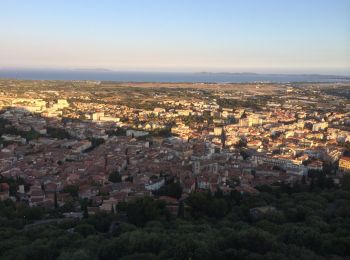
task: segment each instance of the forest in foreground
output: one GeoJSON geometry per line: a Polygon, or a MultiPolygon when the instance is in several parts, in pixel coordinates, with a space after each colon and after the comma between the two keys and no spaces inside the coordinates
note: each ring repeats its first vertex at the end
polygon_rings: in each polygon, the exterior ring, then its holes
{"type": "Polygon", "coordinates": [[[120,204],[115,212],[90,215],[85,214],[82,220],[62,219],[62,208],[49,210],[38,207],[29,207],[24,204],[7,201],[0,202],[0,259],[61,259],[125,259],[272,259],[350,259],[350,192],[333,186],[330,182],[316,178],[312,185],[300,183],[291,187],[285,185],[267,186],[259,187],[260,195],[241,194],[235,191],[226,196],[219,191],[214,194],[208,193],[193,193],[180,205],[177,217],[170,213],[163,202],[150,197],[142,198],[126,204],[120,204]]]}

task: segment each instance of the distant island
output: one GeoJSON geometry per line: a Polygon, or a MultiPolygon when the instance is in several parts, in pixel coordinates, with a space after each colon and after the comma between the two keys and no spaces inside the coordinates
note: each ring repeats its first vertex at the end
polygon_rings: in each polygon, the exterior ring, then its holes
{"type": "Polygon", "coordinates": [[[264,73],[244,72],[208,72],[204,71],[202,72],[198,72],[198,74],[211,75],[222,75],[241,76],[262,76],[281,77],[287,76],[291,77],[296,76],[296,77],[300,76],[305,77],[316,77],[329,78],[333,78],[350,79],[350,75],[348,76],[344,75],[340,75],[320,74],[316,74],[314,73],[310,74],[304,73],[300,74],[284,73],[264,73]]]}

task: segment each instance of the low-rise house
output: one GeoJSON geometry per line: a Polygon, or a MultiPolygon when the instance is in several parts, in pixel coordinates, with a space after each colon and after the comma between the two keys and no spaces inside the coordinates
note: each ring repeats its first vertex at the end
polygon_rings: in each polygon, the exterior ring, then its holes
{"type": "Polygon", "coordinates": [[[171,197],[165,196],[161,196],[157,199],[166,203],[166,207],[169,212],[173,215],[176,216],[178,215],[179,207],[179,201],[176,199],[171,197]]]}
{"type": "Polygon", "coordinates": [[[89,148],[93,145],[92,144],[90,141],[86,140],[81,140],[83,141],[80,141],[72,146],[72,151],[75,153],[80,153],[89,148]]]}
{"type": "Polygon", "coordinates": [[[162,178],[155,180],[151,181],[147,184],[145,184],[145,189],[151,191],[159,190],[165,183],[165,179],[163,178],[162,178]]]}
{"type": "Polygon", "coordinates": [[[99,193],[99,189],[98,188],[93,186],[83,185],[84,186],[79,186],[79,197],[84,199],[85,198],[89,199],[95,196],[99,193]]]}
{"type": "Polygon", "coordinates": [[[9,193],[10,187],[7,183],[0,183],[0,201],[3,201],[9,199],[10,197],[9,193]]]}
{"type": "Polygon", "coordinates": [[[101,211],[110,212],[116,212],[116,208],[118,203],[118,200],[113,197],[110,198],[106,200],[103,200],[102,206],[101,204],[100,207],[99,207],[101,211]]]}
{"type": "Polygon", "coordinates": [[[45,199],[45,194],[43,190],[42,189],[40,184],[37,184],[30,187],[29,196],[29,205],[32,206],[42,205],[45,199]]]}
{"type": "Polygon", "coordinates": [[[343,172],[350,172],[350,157],[349,157],[344,156],[339,159],[339,170],[343,172]]]}

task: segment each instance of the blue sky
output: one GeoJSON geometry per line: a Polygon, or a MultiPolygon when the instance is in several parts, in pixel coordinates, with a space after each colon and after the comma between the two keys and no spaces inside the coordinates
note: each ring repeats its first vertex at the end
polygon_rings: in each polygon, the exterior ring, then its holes
{"type": "Polygon", "coordinates": [[[31,68],[102,68],[118,70],[157,71],[211,71],[297,73],[317,73],[350,74],[350,1],[346,0],[176,0],[84,0],[0,0],[0,67],[31,68]]]}

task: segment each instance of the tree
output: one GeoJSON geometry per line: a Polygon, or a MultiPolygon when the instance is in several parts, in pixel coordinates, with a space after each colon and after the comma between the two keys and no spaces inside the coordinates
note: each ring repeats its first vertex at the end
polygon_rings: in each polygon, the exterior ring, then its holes
{"type": "Polygon", "coordinates": [[[47,130],[47,135],[53,138],[62,139],[67,139],[71,138],[69,133],[66,130],[59,128],[48,127],[47,130]]]}
{"type": "Polygon", "coordinates": [[[167,196],[172,197],[178,199],[181,197],[182,193],[182,186],[178,183],[170,183],[170,184],[162,186],[157,192],[157,195],[162,196],[167,196]]]}
{"type": "Polygon", "coordinates": [[[225,216],[228,210],[228,206],[226,201],[222,198],[216,198],[209,194],[211,193],[191,193],[187,201],[188,205],[190,206],[190,210],[193,217],[198,218],[205,216],[216,218],[221,218],[225,216]]]}
{"type": "Polygon", "coordinates": [[[83,218],[85,218],[85,219],[89,217],[87,216],[89,216],[87,207],[86,206],[83,210],[83,218]]]}
{"type": "Polygon", "coordinates": [[[75,185],[66,185],[68,186],[64,187],[63,191],[64,193],[68,193],[73,197],[78,197],[79,193],[79,186],[75,185]]]}
{"type": "Polygon", "coordinates": [[[33,220],[39,220],[43,218],[45,211],[43,208],[37,207],[26,207],[22,209],[21,210],[19,214],[22,215],[25,219],[30,221],[33,220]]]}
{"type": "Polygon", "coordinates": [[[30,131],[26,132],[25,132],[24,136],[28,142],[29,141],[32,140],[37,139],[41,136],[40,133],[36,132],[35,130],[31,129],[30,131]]]}
{"type": "Polygon", "coordinates": [[[106,133],[110,136],[125,136],[126,134],[126,130],[124,128],[118,127],[117,126],[116,130],[107,130],[106,133]]]}
{"type": "Polygon", "coordinates": [[[57,193],[55,190],[54,197],[54,208],[57,209],[58,209],[59,205],[58,207],[57,194],[57,193]]]}
{"type": "Polygon", "coordinates": [[[96,233],[96,231],[94,227],[95,226],[93,226],[89,224],[81,224],[75,227],[75,231],[82,235],[82,236],[86,237],[90,235],[92,235],[96,233]]]}
{"type": "Polygon", "coordinates": [[[347,191],[350,191],[350,175],[349,173],[345,173],[342,180],[342,188],[347,191]]]}
{"type": "Polygon", "coordinates": [[[219,188],[215,191],[214,196],[217,198],[223,198],[224,196],[223,191],[219,188]]]}
{"type": "Polygon", "coordinates": [[[127,215],[128,219],[131,223],[136,225],[139,226],[143,226],[149,221],[154,220],[161,219],[168,216],[168,213],[166,209],[165,204],[163,201],[157,201],[153,199],[148,197],[144,197],[144,198],[137,199],[137,200],[129,204],[128,203],[127,211],[127,215]]]}
{"type": "Polygon", "coordinates": [[[306,177],[304,174],[302,177],[302,181],[301,181],[303,185],[306,185],[306,177]]]}
{"type": "Polygon", "coordinates": [[[92,148],[93,146],[94,148],[106,142],[105,141],[103,138],[90,138],[89,140],[90,140],[92,144],[92,148]]]}
{"type": "Polygon", "coordinates": [[[184,202],[183,204],[182,200],[179,205],[178,213],[178,217],[180,218],[184,218],[185,216],[184,202]]]}
{"type": "Polygon", "coordinates": [[[106,142],[105,141],[103,138],[89,138],[89,140],[91,143],[91,147],[90,147],[83,151],[86,153],[90,152],[100,145],[106,142]]]}
{"type": "Polygon", "coordinates": [[[96,257],[94,257],[92,253],[91,253],[86,249],[78,249],[76,250],[70,251],[66,251],[62,252],[62,253],[58,259],[59,260],[81,260],[92,259],[96,259],[96,257]]]}
{"type": "Polygon", "coordinates": [[[89,218],[85,220],[85,222],[93,226],[98,232],[102,232],[104,233],[108,232],[111,224],[115,219],[115,216],[111,214],[109,214],[105,212],[98,212],[100,213],[90,216],[89,217],[89,218]]]}
{"type": "Polygon", "coordinates": [[[109,176],[109,181],[113,182],[114,183],[118,183],[122,181],[120,174],[116,171],[114,172],[112,172],[109,176]]]}
{"type": "Polygon", "coordinates": [[[217,218],[223,218],[226,214],[228,209],[226,201],[223,199],[221,199],[213,198],[211,202],[210,207],[208,213],[209,216],[217,218]]]}

